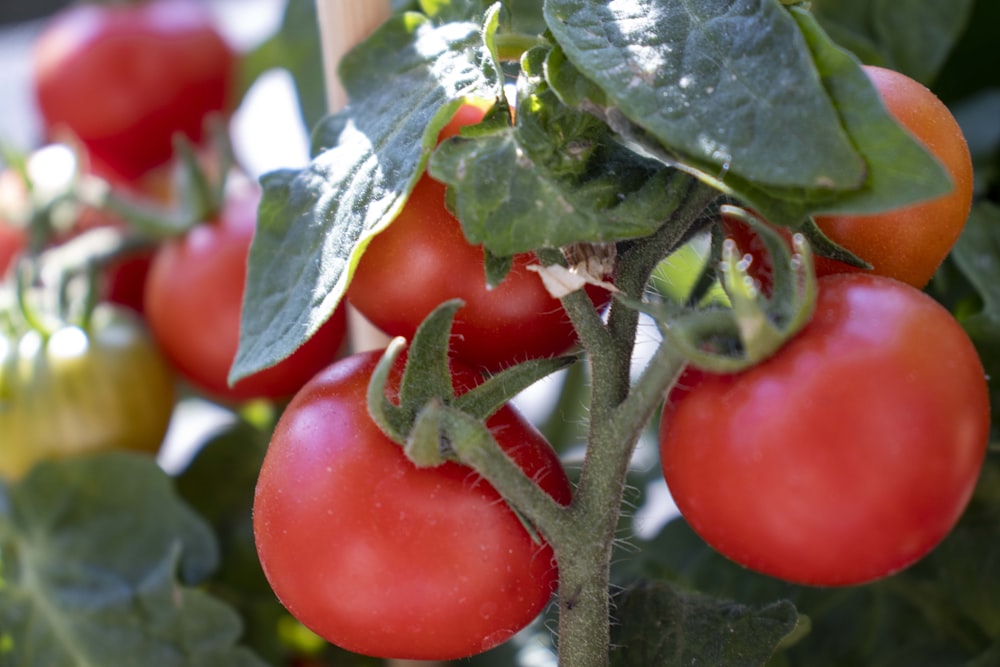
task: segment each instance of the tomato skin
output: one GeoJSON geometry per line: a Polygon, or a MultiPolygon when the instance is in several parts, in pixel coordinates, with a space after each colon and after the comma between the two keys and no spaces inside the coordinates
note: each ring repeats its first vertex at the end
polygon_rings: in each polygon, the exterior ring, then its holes
{"type": "Polygon", "coordinates": [[[0,280],[4,277],[9,269],[13,264],[15,260],[22,252],[26,244],[26,234],[21,228],[11,225],[0,219],[0,280]]]}
{"type": "MultiPolygon", "coordinates": [[[[526,267],[539,263],[532,253],[515,256],[511,270],[502,283],[490,290],[486,285],[483,248],[469,244],[459,222],[445,206],[445,185],[425,174],[420,178],[403,209],[389,227],[371,240],[355,271],[346,296],[354,307],[387,335],[411,338],[424,318],[443,301],[461,297],[466,304],[455,316],[451,346],[453,355],[468,364],[496,371],[527,359],[550,357],[566,352],[577,342],[575,331],[559,300],[549,294],[539,276],[526,267]]],[[[463,104],[439,134],[439,141],[458,134],[462,127],[480,122],[493,102],[474,98],[463,104]]],[[[597,308],[606,304],[611,297],[606,290],[592,286],[585,288],[597,308]]]]}
{"type": "Polygon", "coordinates": [[[16,479],[41,460],[115,448],[122,448],[155,453],[161,445],[169,425],[175,399],[174,374],[139,318],[130,311],[103,303],[95,309],[88,329],[65,325],[46,340],[33,330],[16,339],[0,337],[0,458],[0,476],[16,479]]]}
{"type": "MultiPolygon", "coordinates": [[[[373,324],[391,336],[412,337],[420,323],[437,306],[448,299],[461,298],[466,304],[455,315],[451,351],[461,361],[494,370],[528,359],[548,357],[564,353],[576,343],[576,333],[559,300],[552,297],[537,274],[526,267],[539,263],[533,254],[517,255],[509,274],[500,285],[488,290],[485,278],[483,249],[468,243],[457,219],[444,207],[445,186],[426,175],[417,183],[406,205],[388,229],[373,238],[356,269],[347,293],[350,302],[373,324]]],[[[597,288],[587,288],[595,304],[607,303],[607,292],[597,288]]]]}
{"type": "Polygon", "coordinates": [[[147,320],[169,360],[184,378],[212,398],[225,402],[238,402],[253,399],[283,400],[290,397],[315,374],[335,359],[346,336],[346,313],[339,307],[327,322],[301,347],[285,360],[229,386],[227,378],[238,348],[243,294],[246,278],[246,264],[256,224],[257,209],[261,194],[256,184],[240,181],[240,187],[230,193],[217,219],[195,226],[182,237],[168,241],[157,249],[147,276],[144,301],[147,320]]]}
{"type": "MultiPolygon", "coordinates": [[[[549,601],[558,577],[550,546],[536,544],[495,490],[467,467],[449,462],[437,467],[418,469],[407,459],[401,447],[385,437],[367,414],[366,388],[381,351],[371,351],[340,359],[312,380],[291,401],[275,429],[257,484],[254,508],[255,539],[262,566],[277,596],[294,616],[328,641],[354,652],[383,657],[432,660],[453,659],[482,652],[506,640],[536,617],[549,601]]],[[[560,504],[570,502],[570,483],[551,446],[512,408],[506,405],[486,422],[504,450],[560,504]]],[[[461,386],[469,386],[471,374],[456,368],[461,386]]]]}
{"type": "MultiPolygon", "coordinates": [[[[815,220],[820,229],[834,241],[850,250],[873,266],[872,272],[901,280],[919,288],[926,286],[955,243],[963,228],[970,210],[973,192],[973,171],[970,153],[960,127],[946,106],[929,90],[918,82],[898,72],[874,66],[865,66],[864,70],[878,91],[889,113],[940,161],[953,180],[953,191],[943,196],[890,211],[866,215],[817,216],[815,220]]],[[[862,270],[833,260],[827,260],[816,269],[819,275],[837,272],[852,272],[862,270]]]]}
{"type": "Polygon", "coordinates": [[[982,366],[967,335],[945,309],[916,288],[884,277],[858,273],[821,277],[815,315],[809,324],[775,356],[739,375],[704,375],[680,400],[668,402],[660,426],[660,452],[665,479],[684,518],[711,546],[734,561],[762,573],[801,584],[831,586],[864,583],[903,569],[929,552],[952,529],[972,494],[985,453],[990,421],[988,394],[982,366]]]}
{"type": "Polygon", "coordinates": [[[38,37],[32,57],[37,101],[47,131],[52,134],[67,128],[81,141],[96,162],[126,178],[133,178],[169,160],[173,152],[172,137],[177,131],[199,143],[207,113],[230,111],[235,100],[237,56],[218,31],[205,4],[188,0],[151,0],[137,3],[74,5],[53,17],[38,37]]]}

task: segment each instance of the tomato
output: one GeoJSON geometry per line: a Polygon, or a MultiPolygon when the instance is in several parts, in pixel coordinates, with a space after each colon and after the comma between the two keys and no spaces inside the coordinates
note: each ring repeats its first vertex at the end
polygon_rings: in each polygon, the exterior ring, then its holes
{"type": "Polygon", "coordinates": [[[54,16],[39,34],[33,53],[33,79],[38,105],[47,131],[51,136],[68,129],[84,145],[97,165],[130,179],[166,162],[173,155],[173,134],[180,133],[199,143],[207,114],[230,111],[235,102],[237,79],[237,55],[218,31],[206,4],[192,0],[151,0],[136,3],[76,4],[54,16]]]}
{"type": "Polygon", "coordinates": [[[87,329],[65,324],[46,339],[34,329],[19,337],[0,336],[0,457],[0,475],[11,478],[23,475],[36,461],[113,448],[123,448],[151,452],[157,452],[167,431],[174,404],[174,374],[141,321],[132,312],[102,303],[94,311],[87,329]]]}
{"type": "Polygon", "coordinates": [[[404,208],[388,229],[373,239],[358,265],[348,291],[349,301],[378,328],[390,335],[411,338],[422,321],[440,303],[453,298],[462,298],[466,305],[457,312],[453,328],[452,353],[465,362],[491,369],[501,368],[526,359],[554,356],[570,349],[576,342],[575,331],[559,301],[550,295],[538,275],[526,267],[539,263],[532,253],[516,256],[511,271],[501,284],[491,289],[486,286],[483,249],[468,243],[458,222],[444,206],[445,186],[425,175],[417,184],[404,208]]]}
{"type": "MultiPolygon", "coordinates": [[[[825,234],[872,265],[874,273],[891,277],[921,288],[927,284],[960,235],[970,211],[973,191],[973,171],[970,153],[960,127],[946,106],[929,90],[918,82],[898,72],[874,66],[865,66],[865,71],[878,91],[889,113],[939,160],[952,178],[954,188],[946,195],[893,210],[867,215],[816,216],[815,221],[825,234]]],[[[830,260],[817,267],[818,274],[856,271],[860,269],[830,260]]]]}
{"type": "Polygon", "coordinates": [[[196,226],[181,237],[167,242],[157,249],[147,276],[145,292],[145,314],[152,330],[168,358],[182,376],[200,390],[217,400],[237,402],[258,398],[276,400],[288,399],[309,379],[335,359],[346,336],[346,316],[343,308],[338,308],[328,321],[301,347],[285,360],[229,386],[228,374],[238,349],[243,295],[246,278],[246,264],[256,224],[257,209],[261,194],[256,184],[241,181],[229,194],[218,218],[196,226]]]}
{"type": "Polygon", "coordinates": [[[815,315],[802,331],[773,357],[735,376],[705,374],[683,397],[666,405],[659,432],[662,470],[681,514],[707,543],[737,563],[777,578],[809,585],[848,585],[870,581],[903,569],[930,551],[952,529],[972,494],[985,453],[991,419],[984,371],[971,342],[949,312],[918,289],[889,278],[861,273],[820,277],[815,315]]]}
{"type": "MultiPolygon", "coordinates": [[[[445,208],[445,185],[425,174],[417,183],[406,204],[388,228],[371,240],[355,271],[346,296],[354,307],[377,327],[390,335],[411,338],[424,318],[443,301],[461,297],[466,305],[457,312],[453,329],[452,354],[467,363],[494,370],[528,359],[554,356],[565,352],[576,343],[576,333],[559,300],[551,296],[538,275],[526,267],[539,263],[532,253],[515,256],[511,271],[501,284],[491,289],[486,286],[483,248],[469,244],[457,219],[445,208]]],[[[485,113],[484,105],[465,104],[441,133],[441,138],[456,134],[462,126],[479,121],[485,113]]],[[[603,305],[610,298],[605,290],[588,286],[587,290],[597,305],[603,305]]]]}
{"type": "MultiPolygon", "coordinates": [[[[401,447],[387,438],[368,416],[365,390],[381,352],[370,351],[341,359],[319,374],[293,398],[277,424],[257,484],[253,514],[256,543],[261,564],[278,598],[302,623],[331,642],[351,651],[382,657],[441,660],[477,654],[503,642],[534,619],[548,603],[558,576],[550,546],[534,542],[517,517],[489,484],[465,466],[451,462],[432,468],[417,468],[406,457],[401,447]]],[[[504,406],[486,422],[504,450],[559,503],[568,504],[571,492],[567,477],[551,446],[511,406],[504,406]]],[[[472,373],[455,368],[457,383],[464,389],[472,384],[472,373]]]]}
{"type": "Polygon", "coordinates": [[[27,190],[21,176],[12,168],[0,169],[0,280],[2,280],[10,267],[27,246],[28,234],[26,227],[21,221],[30,216],[27,190]]]}
{"type": "Polygon", "coordinates": [[[26,235],[23,229],[4,222],[0,219],[0,280],[6,274],[9,267],[13,265],[14,261],[22,251],[26,243],[26,235]]]}

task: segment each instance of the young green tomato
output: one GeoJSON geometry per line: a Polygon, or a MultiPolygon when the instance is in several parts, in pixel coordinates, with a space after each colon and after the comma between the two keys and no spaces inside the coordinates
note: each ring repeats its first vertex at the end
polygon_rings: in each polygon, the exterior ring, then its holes
{"type": "Polygon", "coordinates": [[[175,397],[173,372],[139,318],[130,311],[104,303],[96,308],[86,329],[66,324],[47,337],[34,329],[19,337],[0,336],[0,477],[17,478],[39,461],[118,447],[155,453],[160,448],[172,415],[175,397]]]}
{"type": "Polygon", "coordinates": [[[794,583],[829,586],[865,583],[901,570],[931,551],[954,526],[972,494],[985,453],[990,423],[989,399],[982,365],[970,340],[948,311],[915,287],[881,276],[856,273],[821,277],[813,320],[774,356],[744,372],[730,376],[695,372],[665,406],[659,431],[662,471],[679,510],[694,530],[723,555],[751,569],[794,583]]]}
{"type": "MultiPolygon", "coordinates": [[[[381,352],[374,351],[343,358],[315,377],[293,398],[277,424],[257,483],[253,516],[257,550],[266,575],[278,598],[298,620],[332,643],[355,652],[379,657],[430,660],[454,659],[482,652],[503,642],[534,619],[546,606],[556,585],[557,571],[549,545],[535,541],[495,490],[472,470],[455,462],[419,469],[406,456],[402,447],[387,438],[369,416],[365,391],[381,352]]],[[[557,502],[570,502],[569,481],[552,447],[511,406],[504,406],[485,422],[508,455],[557,502]]],[[[455,365],[452,375],[458,392],[474,386],[478,375],[455,365]]],[[[390,382],[399,383],[401,363],[390,382]]]]}

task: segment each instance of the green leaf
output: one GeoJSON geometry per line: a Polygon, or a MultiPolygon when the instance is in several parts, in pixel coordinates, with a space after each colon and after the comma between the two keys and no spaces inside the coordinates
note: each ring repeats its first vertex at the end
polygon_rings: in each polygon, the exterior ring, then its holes
{"type": "MultiPolygon", "coordinates": [[[[753,136],[786,136],[769,146],[758,146],[751,137],[744,140],[755,148],[753,166],[735,162],[729,151],[721,150],[715,155],[688,153],[680,140],[688,135],[668,136],[644,125],[645,119],[620,107],[602,80],[586,69],[588,62],[565,64],[558,70],[549,69],[549,79],[563,100],[602,116],[624,140],[646,154],[691,173],[729,195],[748,204],[772,223],[798,228],[808,216],[817,213],[867,213],[895,208],[948,192],[950,181],[942,166],[886,113],[878,94],[854,57],[832,42],[807,11],[797,6],[781,10],[781,24],[790,19],[798,37],[791,42],[800,46],[817,85],[809,93],[823,99],[835,111],[837,128],[824,127],[825,116],[798,117],[799,108],[790,109],[783,105],[756,109],[756,119],[767,131],[754,127],[753,136]],[[769,170],[799,171],[804,163],[785,144],[795,143],[796,132],[818,134],[831,132],[846,137],[862,164],[862,178],[839,189],[833,180],[776,185],[765,180],[769,170]],[[592,83],[578,80],[588,76],[592,83]]],[[[697,95],[684,99],[676,118],[696,128],[732,125],[719,111],[720,97],[697,95]]],[[[772,56],[770,60],[748,56],[746,66],[774,88],[775,73],[786,68],[783,52],[791,48],[788,44],[765,41],[761,44],[772,56]]],[[[830,164],[838,153],[812,156],[817,163],[830,164]]],[[[749,114],[762,99],[745,100],[744,111],[749,114]]],[[[658,5],[669,0],[646,0],[646,4],[658,5]]],[[[753,29],[755,23],[740,24],[744,29],[753,29]]],[[[665,94],[673,94],[668,85],[665,94]]]]}
{"type": "Polygon", "coordinates": [[[939,0],[813,0],[810,7],[828,33],[840,44],[853,52],[866,63],[887,67],[903,73],[927,85],[933,80],[966,27],[972,11],[974,0],[956,0],[944,3],[939,0]]]}
{"type": "Polygon", "coordinates": [[[297,2],[293,0],[287,3],[278,37],[282,46],[282,65],[291,75],[294,83],[301,115],[306,128],[313,128],[327,112],[326,88],[323,68],[317,64],[322,62],[322,54],[315,2],[297,2]]]}
{"type": "Polygon", "coordinates": [[[581,0],[551,0],[544,5],[548,26],[571,62],[600,87],[613,107],[671,151],[713,168],[716,174],[733,174],[768,187],[837,190],[857,189],[864,181],[866,167],[842,127],[836,110],[825,93],[807,47],[794,21],[777,1],[733,0],[697,4],[686,0],[626,0],[612,3],[581,0]]]}
{"type": "Polygon", "coordinates": [[[827,205],[817,207],[814,212],[839,213],[872,213],[943,195],[951,191],[951,180],[943,166],[886,112],[879,95],[854,58],[834,44],[821,28],[812,14],[800,7],[791,7],[790,11],[800,27],[814,56],[828,95],[834,100],[846,129],[868,164],[868,172],[863,188],[850,193],[827,205]]]}
{"type": "Polygon", "coordinates": [[[352,272],[370,238],[390,223],[402,206],[425,165],[440,130],[465,95],[493,96],[500,85],[482,43],[479,25],[468,23],[435,26],[423,15],[409,13],[393,17],[341,61],[340,76],[351,102],[346,109],[326,119],[313,134],[314,157],[306,169],[274,171],[261,178],[264,190],[249,261],[239,351],[230,375],[235,380],[270,366],[290,355],[329,318],[344,294],[352,272]]]}
{"type": "Polygon", "coordinates": [[[981,201],[973,207],[964,229],[951,253],[951,259],[977,291],[982,301],[981,311],[963,318],[962,322],[974,339],[1000,343],[1000,205],[987,201],[981,201]]]}
{"type": "Polygon", "coordinates": [[[216,565],[218,556],[213,534],[205,523],[174,494],[169,477],[147,456],[119,453],[40,464],[23,480],[6,488],[6,500],[0,503],[0,550],[4,581],[0,591],[0,625],[10,638],[10,649],[0,660],[21,667],[61,665],[68,667],[99,665],[165,667],[227,666],[244,667],[263,664],[247,650],[235,645],[243,630],[237,615],[227,606],[193,585],[203,580],[216,565]]]}
{"type": "Polygon", "coordinates": [[[612,644],[618,648],[612,651],[612,667],[678,667],[692,665],[725,665],[729,667],[760,667],[765,665],[781,644],[799,628],[800,619],[793,605],[786,601],[779,601],[758,609],[685,590],[665,582],[646,582],[633,587],[618,596],[616,603],[617,615],[612,644]]]}
{"type": "Polygon", "coordinates": [[[678,204],[681,196],[670,184],[675,172],[656,161],[639,155],[621,145],[607,126],[596,117],[564,105],[546,83],[543,75],[548,49],[536,46],[521,59],[524,72],[518,82],[516,125],[493,123],[491,132],[477,132],[474,136],[456,137],[444,142],[431,158],[430,174],[451,186],[457,215],[469,240],[502,257],[545,247],[558,247],[580,242],[599,242],[645,236],[659,228],[678,204]]]}
{"type": "Polygon", "coordinates": [[[212,527],[218,539],[220,558],[219,566],[202,585],[214,595],[228,602],[241,614],[246,630],[247,644],[262,657],[275,662],[288,658],[289,648],[281,643],[277,629],[282,619],[288,619],[288,614],[276,598],[264,575],[258,558],[253,534],[252,513],[255,486],[261,465],[268,446],[268,433],[257,429],[242,421],[238,422],[216,434],[200,447],[191,462],[176,478],[177,491],[212,527]]]}
{"type": "Polygon", "coordinates": [[[977,307],[964,306],[959,308],[958,318],[975,344],[990,383],[992,409],[1000,414],[1000,206],[986,200],[974,205],[965,226],[948,259],[959,271],[975,291],[978,303],[977,307]]]}

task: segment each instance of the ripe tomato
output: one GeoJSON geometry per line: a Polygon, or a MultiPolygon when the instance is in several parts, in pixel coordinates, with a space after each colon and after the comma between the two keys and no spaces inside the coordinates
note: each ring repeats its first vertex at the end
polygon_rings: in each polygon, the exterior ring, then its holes
{"type": "Polygon", "coordinates": [[[125,178],[134,178],[171,158],[173,134],[180,132],[196,142],[201,140],[206,114],[229,111],[235,101],[237,56],[216,28],[204,3],[187,0],[151,0],[137,3],[78,4],[57,14],[43,29],[36,42],[33,57],[33,79],[39,108],[47,131],[53,135],[64,129],[73,133],[89,151],[95,163],[125,178]]]}
{"type": "MultiPolygon", "coordinates": [[[[815,221],[825,234],[872,265],[874,273],[892,277],[922,289],[927,284],[960,235],[970,211],[973,191],[973,172],[970,154],[960,127],[946,106],[929,90],[917,81],[895,71],[867,65],[865,71],[878,91],[889,113],[940,161],[953,180],[953,190],[946,195],[890,211],[866,215],[816,216],[815,221]]],[[[845,264],[830,260],[817,265],[818,274],[859,271],[845,264]]]]}
{"type": "Polygon", "coordinates": [[[0,281],[4,278],[9,268],[24,250],[28,241],[28,233],[26,227],[20,221],[30,215],[27,189],[20,175],[14,169],[6,168],[0,171],[0,281]]]}
{"type": "Polygon", "coordinates": [[[167,242],[157,249],[147,276],[145,294],[145,313],[154,334],[168,358],[184,378],[211,397],[225,401],[241,401],[258,398],[280,400],[290,397],[310,378],[336,358],[346,334],[346,316],[342,307],[301,347],[284,361],[229,386],[227,377],[238,348],[243,294],[246,277],[246,263],[255,228],[260,192],[255,184],[242,181],[230,193],[217,219],[195,226],[182,237],[167,242]]]}
{"type": "MultiPolygon", "coordinates": [[[[490,289],[486,286],[483,248],[468,243],[458,222],[444,206],[445,186],[426,175],[416,185],[406,205],[388,229],[374,238],[359,263],[347,293],[350,301],[366,318],[389,335],[411,338],[424,318],[442,302],[457,297],[466,301],[455,317],[451,347],[454,356],[468,363],[493,370],[528,359],[553,356],[565,352],[576,343],[576,334],[559,301],[550,295],[538,275],[526,267],[538,263],[532,253],[515,256],[512,270],[500,285],[490,289]]],[[[608,295],[603,289],[587,288],[596,304],[605,304],[608,295]]]]}
{"type": "MultiPolygon", "coordinates": [[[[576,343],[576,334],[559,301],[548,293],[540,277],[526,267],[539,263],[532,253],[515,256],[511,271],[501,284],[491,289],[486,286],[483,249],[468,242],[457,219],[445,207],[445,186],[425,174],[418,182],[401,212],[388,228],[373,238],[358,265],[347,293],[349,301],[378,328],[390,335],[411,338],[424,318],[443,301],[461,297],[466,305],[457,312],[453,328],[452,351],[457,358],[476,366],[496,370],[526,359],[548,357],[564,353],[576,343]]],[[[457,133],[461,126],[480,121],[486,111],[482,105],[465,104],[441,133],[441,139],[457,133]]],[[[609,297],[605,290],[588,286],[587,290],[597,305],[604,305],[609,297]]]]}
{"type": "Polygon", "coordinates": [[[19,338],[0,336],[0,457],[0,475],[10,478],[19,477],[39,460],[113,448],[126,448],[156,453],[167,431],[174,404],[174,374],[142,323],[132,312],[103,303],[94,310],[88,329],[66,325],[47,338],[32,329],[19,338]]]}
{"type": "Polygon", "coordinates": [[[0,220],[0,278],[1,280],[9,268],[25,246],[26,238],[24,230],[20,228],[6,223],[0,220]]]}
{"type": "MultiPolygon", "coordinates": [[[[365,390],[381,352],[373,351],[342,358],[313,379],[294,397],[277,424],[258,480],[253,514],[256,543],[262,566],[277,596],[293,615],[319,635],[348,650],[381,657],[442,660],[477,654],[503,642],[534,619],[549,601],[558,575],[550,546],[534,542],[517,517],[490,485],[468,468],[451,462],[432,468],[417,468],[407,459],[401,447],[385,437],[368,415],[365,390]]],[[[560,504],[570,502],[570,485],[555,453],[542,436],[508,405],[486,422],[506,452],[560,504]]],[[[468,388],[473,373],[455,368],[457,382],[468,388]]]]}
{"type": "Polygon", "coordinates": [[[873,580],[905,568],[929,552],[951,530],[969,500],[984,457],[990,422],[988,395],[983,369],[969,338],[948,312],[920,290],[888,278],[863,273],[821,277],[815,313],[811,322],[776,355],[742,374],[703,376],[683,397],[666,405],[659,432],[662,469],[677,505],[693,529],[722,554],[747,567],[784,580],[813,585],[849,585],[873,580]]]}

